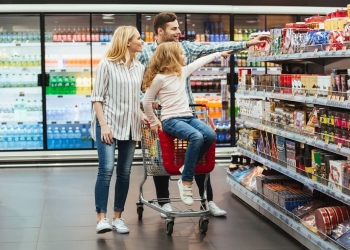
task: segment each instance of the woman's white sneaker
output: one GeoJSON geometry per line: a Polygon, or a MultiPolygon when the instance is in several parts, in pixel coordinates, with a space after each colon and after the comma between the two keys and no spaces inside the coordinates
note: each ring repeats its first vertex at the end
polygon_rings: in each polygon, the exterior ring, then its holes
{"type": "Polygon", "coordinates": [[[125,224],[122,218],[118,218],[114,220],[112,224],[113,230],[115,230],[119,233],[123,234],[125,233],[129,233],[129,229],[128,228],[125,224]]]}
{"type": "Polygon", "coordinates": [[[109,223],[109,219],[107,218],[105,218],[101,220],[100,221],[97,225],[96,228],[96,233],[99,234],[100,234],[112,231],[112,227],[109,223]]]}
{"type": "MultiPolygon", "coordinates": [[[[163,209],[169,212],[173,211],[171,206],[170,203],[167,203],[163,205],[162,208],[163,209]]],[[[167,218],[167,215],[163,213],[160,214],[162,218],[167,218]]]]}
{"type": "Polygon", "coordinates": [[[178,184],[180,195],[181,200],[187,205],[193,205],[193,199],[192,186],[184,186],[181,179],[179,179],[178,182],[178,184]]]}

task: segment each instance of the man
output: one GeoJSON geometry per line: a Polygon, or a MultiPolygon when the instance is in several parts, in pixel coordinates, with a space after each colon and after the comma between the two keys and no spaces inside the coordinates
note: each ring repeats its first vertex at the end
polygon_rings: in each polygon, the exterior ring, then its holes
{"type": "MultiPolygon", "coordinates": [[[[154,19],[154,31],[158,38],[153,44],[144,48],[142,52],[138,54],[138,60],[147,67],[148,67],[151,58],[158,44],[174,41],[179,41],[179,37],[181,33],[177,19],[177,17],[174,13],[166,12],[161,12],[154,19]]],[[[259,36],[248,42],[232,42],[218,43],[209,45],[205,45],[196,42],[182,41],[181,43],[183,51],[186,56],[186,64],[190,63],[195,59],[201,56],[217,52],[232,50],[235,52],[249,47],[249,46],[264,42],[270,39],[269,36],[259,36]]],[[[154,176],[154,180],[158,202],[163,209],[169,211],[173,211],[169,202],[169,176],[154,176]]],[[[219,208],[213,201],[213,193],[210,181],[208,177],[207,186],[207,197],[209,204],[210,213],[214,216],[225,216],[227,212],[219,208]]],[[[195,175],[195,179],[199,190],[200,196],[203,197],[204,191],[204,187],[205,175],[195,175]]],[[[186,91],[190,104],[194,104],[195,102],[192,94],[189,77],[187,78],[186,91]]],[[[161,214],[162,218],[166,218],[166,214],[161,214]]],[[[153,107],[157,107],[156,103],[153,107]]]]}

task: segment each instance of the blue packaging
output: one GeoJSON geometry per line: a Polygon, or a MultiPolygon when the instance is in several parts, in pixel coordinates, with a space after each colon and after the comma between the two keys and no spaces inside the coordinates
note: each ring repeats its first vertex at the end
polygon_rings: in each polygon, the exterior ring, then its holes
{"type": "Polygon", "coordinates": [[[217,34],[215,34],[214,37],[214,41],[216,42],[220,42],[220,36],[217,34]]]}
{"type": "Polygon", "coordinates": [[[215,42],[215,35],[214,34],[210,34],[209,39],[210,42],[215,42]]]}

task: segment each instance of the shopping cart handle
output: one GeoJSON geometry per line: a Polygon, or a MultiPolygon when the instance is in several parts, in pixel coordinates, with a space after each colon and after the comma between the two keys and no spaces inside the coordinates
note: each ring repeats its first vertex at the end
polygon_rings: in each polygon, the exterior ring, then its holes
{"type": "Polygon", "coordinates": [[[207,104],[189,104],[189,107],[205,107],[207,110],[208,108],[207,104]]]}

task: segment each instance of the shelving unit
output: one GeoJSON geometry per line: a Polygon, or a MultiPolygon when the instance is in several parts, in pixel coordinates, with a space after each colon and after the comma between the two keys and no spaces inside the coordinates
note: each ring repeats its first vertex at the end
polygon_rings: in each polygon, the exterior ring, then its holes
{"type": "MultiPolygon", "coordinates": [[[[350,99],[346,98],[348,93],[336,94],[320,89],[294,89],[294,85],[287,91],[279,91],[284,86],[245,86],[242,84],[235,93],[235,98],[259,100],[283,100],[289,103],[301,103],[306,104],[310,107],[314,105],[333,108],[342,109],[346,112],[350,109],[350,99]]],[[[270,62],[280,64],[286,64],[289,68],[298,64],[304,70],[303,74],[325,75],[329,75],[333,69],[350,69],[350,49],[345,45],[342,50],[325,50],[321,51],[310,47],[308,51],[299,53],[289,54],[280,54],[257,57],[249,57],[247,61],[252,63],[259,62],[270,62]]],[[[320,149],[330,155],[334,154],[344,156],[350,158],[350,148],[345,147],[340,143],[334,144],[324,140],[322,132],[320,134],[307,132],[301,129],[298,130],[291,126],[273,123],[269,120],[264,120],[243,115],[234,118],[236,123],[248,128],[253,128],[265,132],[263,135],[273,134],[272,138],[280,137],[285,148],[287,147],[283,140],[299,142],[298,146],[308,145],[313,148],[320,149]]],[[[301,170],[289,164],[280,162],[280,159],[274,159],[249,147],[249,151],[242,143],[237,147],[237,151],[245,156],[297,181],[308,187],[312,190],[316,190],[343,203],[344,204],[350,206],[350,195],[348,195],[345,187],[334,188],[332,185],[328,186],[331,181],[327,173],[326,182],[320,181],[321,177],[314,173],[312,175],[317,176],[317,180],[313,179],[301,170]]],[[[333,242],[323,240],[305,228],[303,225],[299,224],[305,231],[302,235],[309,235],[305,238],[302,238],[292,230],[296,226],[291,218],[283,214],[277,214],[278,210],[275,214],[267,213],[261,213],[274,222],[283,229],[310,249],[348,249],[333,242]],[[284,218],[288,222],[281,223],[284,218]],[[276,217],[282,220],[277,222],[276,217]]],[[[228,182],[232,187],[232,192],[259,212],[267,210],[260,205],[263,200],[233,180],[228,172],[228,182]]],[[[291,70],[289,74],[302,74],[300,73],[295,73],[291,70]]],[[[264,206],[269,207],[269,203],[264,206]]],[[[275,74],[271,72],[267,74],[275,74]]]]}
{"type": "Polygon", "coordinates": [[[316,235],[311,232],[307,229],[300,223],[295,221],[272,206],[254,193],[244,187],[239,183],[234,180],[228,172],[227,174],[227,181],[230,186],[231,184],[231,192],[264,216],[270,220],[305,246],[309,249],[313,250],[313,249],[317,250],[321,249],[326,250],[330,250],[343,249],[336,245],[331,242],[327,242],[321,239],[316,235]]]}

